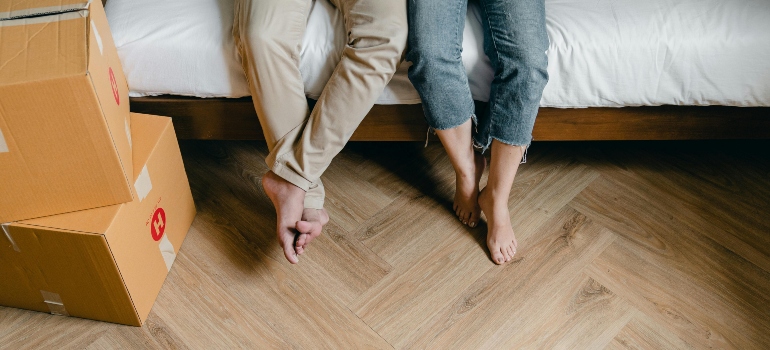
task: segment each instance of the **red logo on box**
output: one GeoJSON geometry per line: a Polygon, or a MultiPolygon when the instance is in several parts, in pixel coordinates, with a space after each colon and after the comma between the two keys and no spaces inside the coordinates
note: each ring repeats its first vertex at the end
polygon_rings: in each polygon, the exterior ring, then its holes
{"type": "Polygon", "coordinates": [[[166,223],[166,216],[165,211],[161,208],[157,208],[154,213],[152,217],[151,226],[151,230],[152,238],[156,241],[161,240],[165,231],[166,223]]]}
{"type": "Polygon", "coordinates": [[[119,92],[116,80],[112,69],[110,66],[109,71],[109,77],[112,89],[113,95],[117,104],[119,105],[120,103],[120,99],[119,92]]]}

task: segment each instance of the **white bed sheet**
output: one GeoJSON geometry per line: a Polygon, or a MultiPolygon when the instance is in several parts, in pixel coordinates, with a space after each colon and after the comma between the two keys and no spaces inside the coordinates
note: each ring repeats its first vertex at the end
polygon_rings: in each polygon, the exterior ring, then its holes
{"type": "MultiPolygon", "coordinates": [[[[770,0],[546,0],[548,34],[550,39],[549,56],[549,82],[545,89],[541,105],[555,107],[628,106],[669,104],[694,105],[770,106],[770,0]]],[[[182,1],[110,0],[105,7],[132,96],[168,94],[204,97],[240,97],[250,95],[231,33],[233,12],[232,0],[186,0],[182,1]]],[[[317,98],[339,59],[340,52],[346,42],[340,13],[326,0],[314,0],[302,48],[301,67],[307,96],[317,98]]],[[[483,52],[483,35],[478,7],[472,3],[468,11],[463,44],[463,59],[474,99],[488,100],[493,71],[483,52]]],[[[407,62],[400,69],[378,100],[379,104],[419,104],[419,97],[406,76],[407,62]]]]}

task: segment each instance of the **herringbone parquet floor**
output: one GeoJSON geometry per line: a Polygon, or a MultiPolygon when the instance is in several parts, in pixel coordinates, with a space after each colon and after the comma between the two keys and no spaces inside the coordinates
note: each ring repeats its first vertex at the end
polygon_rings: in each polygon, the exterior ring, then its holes
{"type": "Polygon", "coordinates": [[[529,163],[521,167],[509,204],[520,244],[515,262],[499,268],[489,260],[484,242],[485,226],[473,230],[461,225],[450,212],[454,175],[440,144],[388,143],[349,144],[324,175],[332,221],[295,267],[286,262],[273,236],[274,216],[270,203],[258,185],[266,168],[262,160],[266,150],[262,142],[182,142],[182,151],[199,213],[145,327],[136,328],[0,307],[0,348],[299,348],[468,349],[719,348],[758,349],[770,347],[770,154],[768,141],[536,143],[529,153],[529,163]]]}

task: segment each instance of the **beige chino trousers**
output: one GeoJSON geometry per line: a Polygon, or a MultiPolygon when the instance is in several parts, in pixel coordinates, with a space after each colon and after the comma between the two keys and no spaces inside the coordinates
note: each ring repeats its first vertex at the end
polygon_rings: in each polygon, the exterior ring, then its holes
{"type": "Polygon", "coordinates": [[[323,209],[324,191],[320,177],[335,156],[340,152],[396,71],[406,45],[407,35],[406,0],[330,0],[341,12],[344,18],[348,42],[342,53],[342,57],[310,115],[304,92],[304,86],[299,67],[301,45],[312,0],[236,0],[233,35],[240,53],[255,107],[270,153],[265,161],[273,172],[307,192],[305,202],[305,208],[323,209]]]}

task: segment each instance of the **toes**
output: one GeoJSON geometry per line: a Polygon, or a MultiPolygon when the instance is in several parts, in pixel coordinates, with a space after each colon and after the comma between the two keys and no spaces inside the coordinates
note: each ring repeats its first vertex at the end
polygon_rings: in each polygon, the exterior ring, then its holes
{"type": "Polygon", "coordinates": [[[317,237],[320,236],[321,232],[321,228],[320,226],[316,229],[318,230],[315,230],[308,236],[305,244],[307,245],[308,244],[317,237]]]}
{"type": "Polygon", "coordinates": [[[503,254],[505,258],[505,262],[509,262],[511,259],[511,257],[506,247],[501,247],[500,250],[502,254],[503,254]]]}
{"type": "Polygon", "coordinates": [[[492,249],[491,252],[492,257],[493,261],[494,262],[499,265],[505,263],[505,256],[501,253],[500,249],[492,249]]]}
{"type": "Polygon", "coordinates": [[[302,234],[312,235],[315,231],[320,231],[320,225],[321,224],[316,221],[304,221],[300,220],[302,221],[297,221],[295,222],[295,226],[296,230],[302,234]]]}
{"type": "Polygon", "coordinates": [[[304,253],[304,249],[307,243],[310,236],[309,234],[304,233],[300,233],[295,243],[295,250],[298,255],[300,255],[304,253]]]}
{"type": "Polygon", "coordinates": [[[305,252],[304,245],[297,245],[295,248],[296,253],[297,255],[301,255],[305,252]]]}
{"type": "Polygon", "coordinates": [[[295,264],[299,261],[295,247],[293,243],[293,238],[289,237],[284,237],[281,241],[281,245],[284,251],[284,254],[286,258],[290,263],[295,264]]]}
{"type": "Polygon", "coordinates": [[[284,249],[284,253],[286,258],[289,262],[293,264],[297,264],[299,260],[297,255],[294,249],[291,245],[287,245],[284,249]]]}
{"type": "Polygon", "coordinates": [[[308,244],[316,237],[320,235],[322,230],[322,226],[320,222],[316,221],[297,221],[295,224],[296,229],[301,233],[300,239],[302,239],[302,243],[298,238],[297,246],[304,246],[308,244]]]}
{"type": "Polygon", "coordinates": [[[470,228],[471,227],[476,227],[477,224],[479,219],[479,210],[474,210],[471,214],[468,220],[470,228]]]}
{"type": "Polygon", "coordinates": [[[507,247],[508,253],[511,258],[511,261],[514,257],[516,252],[515,253],[515,248],[511,245],[507,247]]]}

